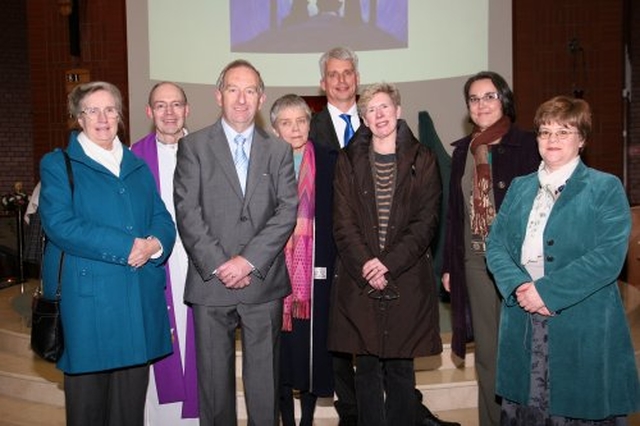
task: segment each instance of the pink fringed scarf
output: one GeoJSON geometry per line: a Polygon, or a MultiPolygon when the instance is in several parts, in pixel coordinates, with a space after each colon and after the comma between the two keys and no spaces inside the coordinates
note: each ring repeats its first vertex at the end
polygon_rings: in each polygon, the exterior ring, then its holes
{"type": "Polygon", "coordinates": [[[292,286],[292,293],[284,299],[283,322],[282,330],[287,331],[292,331],[292,319],[309,319],[311,311],[311,298],[313,274],[313,223],[315,215],[315,178],[316,174],[314,149],[312,143],[306,143],[298,177],[298,190],[299,204],[297,212],[297,221],[292,235],[287,242],[284,250],[286,263],[292,286]]]}

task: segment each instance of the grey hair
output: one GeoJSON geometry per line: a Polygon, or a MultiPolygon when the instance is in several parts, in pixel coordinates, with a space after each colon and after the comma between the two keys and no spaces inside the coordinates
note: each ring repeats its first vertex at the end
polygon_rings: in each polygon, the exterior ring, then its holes
{"type": "Polygon", "coordinates": [[[310,108],[303,98],[298,95],[294,94],[286,94],[275,101],[272,106],[270,110],[270,118],[271,124],[275,129],[275,124],[282,110],[289,108],[300,108],[304,111],[309,121],[311,119],[312,113],[310,108]]]}
{"type": "Polygon", "coordinates": [[[99,91],[106,91],[112,95],[116,104],[115,106],[118,112],[119,118],[122,119],[122,112],[123,104],[121,92],[116,86],[110,83],[102,81],[95,81],[78,85],[68,94],[68,112],[74,119],[78,119],[83,109],[82,103],[86,97],[99,91]]]}
{"type": "Polygon", "coordinates": [[[320,57],[319,64],[321,76],[324,79],[326,75],[326,65],[329,59],[334,59],[347,61],[351,62],[356,73],[358,72],[358,56],[354,51],[347,47],[339,46],[341,47],[335,47],[326,52],[320,57]]]}
{"type": "Polygon", "coordinates": [[[217,89],[221,91],[225,88],[224,85],[226,84],[225,79],[226,75],[229,70],[237,68],[244,67],[248,68],[255,72],[258,78],[259,83],[258,88],[260,94],[264,93],[265,87],[264,82],[259,71],[248,61],[243,59],[237,59],[227,64],[221,72],[217,80],[216,85],[217,89]]]}

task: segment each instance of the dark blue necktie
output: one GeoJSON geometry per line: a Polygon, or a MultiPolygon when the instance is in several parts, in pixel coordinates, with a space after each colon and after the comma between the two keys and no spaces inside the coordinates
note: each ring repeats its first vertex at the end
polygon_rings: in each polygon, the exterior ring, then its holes
{"type": "Polygon", "coordinates": [[[351,116],[348,114],[340,114],[339,117],[345,121],[346,125],[344,133],[344,146],[346,147],[350,141],[353,136],[355,132],[352,125],[351,120],[351,116]]]}

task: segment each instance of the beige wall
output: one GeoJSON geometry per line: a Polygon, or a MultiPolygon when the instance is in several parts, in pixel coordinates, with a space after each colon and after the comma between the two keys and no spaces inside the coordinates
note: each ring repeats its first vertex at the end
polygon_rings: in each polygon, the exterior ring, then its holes
{"type": "MultiPolygon", "coordinates": [[[[462,96],[462,87],[467,78],[465,77],[398,84],[402,96],[403,116],[418,136],[418,111],[427,110],[433,118],[437,131],[445,146],[466,133],[466,110],[462,96]]],[[[150,130],[150,124],[144,113],[148,91],[155,81],[150,80],[147,0],[127,0],[127,28],[129,72],[130,120],[131,140],[136,141],[150,130]]],[[[490,0],[489,45],[489,68],[502,74],[508,81],[512,81],[511,0],[490,0]]],[[[191,113],[188,123],[190,130],[196,130],[212,123],[219,116],[219,109],[215,102],[213,87],[193,84],[182,84],[189,98],[191,113]]],[[[320,93],[318,87],[286,87],[270,88],[267,80],[267,100],[261,115],[264,123],[268,123],[268,111],[273,100],[284,94],[293,92],[302,95],[315,95],[320,93]]],[[[361,76],[366,76],[367,69],[360,69],[361,76]]]]}

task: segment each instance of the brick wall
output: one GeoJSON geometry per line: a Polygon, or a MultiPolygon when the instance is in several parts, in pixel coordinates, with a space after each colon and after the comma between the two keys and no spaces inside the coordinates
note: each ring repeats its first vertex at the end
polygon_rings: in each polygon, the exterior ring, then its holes
{"type": "Polygon", "coordinates": [[[30,52],[29,64],[31,71],[31,101],[34,110],[33,129],[33,157],[34,173],[37,177],[39,159],[54,148],[66,146],[68,135],[65,71],[79,68],[90,70],[90,80],[104,80],[115,84],[122,92],[124,99],[124,105],[128,105],[126,22],[125,0],[108,1],[104,0],[80,1],[80,57],[71,56],[69,44],[68,18],[61,15],[57,3],[49,0],[29,0],[27,12],[28,20],[28,40],[31,47],[30,52]]]}
{"type": "MultiPolygon", "coordinates": [[[[623,45],[624,27],[621,23],[626,21],[630,32],[634,95],[627,115],[629,132],[628,187],[632,204],[640,203],[640,54],[640,27],[630,24],[640,21],[640,3],[632,0],[562,0],[520,0],[513,2],[514,56],[514,88],[520,125],[530,127],[536,107],[551,96],[562,93],[571,94],[575,87],[582,88],[594,111],[594,134],[584,155],[585,160],[591,165],[622,177],[624,172],[624,144],[622,132],[625,115],[625,103],[622,97],[624,69],[623,45]],[[570,42],[576,40],[579,53],[571,53],[570,42]]],[[[0,103],[0,123],[5,125],[0,140],[4,155],[0,156],[0,193],[10,190],[15,180],[22,180],[29,191],[38,177],[38,164],[42,155],[54,148],[64,146],[68,135],[65,101],[64,71],[75,68],[88,68],[92,78],[110,81],[120,88],[128,106],[125,0],[80,2],[81,56],[76,58],[69,53],[68,19],[60,15],[56,2],[48,0],[6,0],[0,22],[4,36],[0,56],[2,99],[0,103]]]]}
{"type": "Polygon", "coordinates": [[[582,156],[586,163],[595,168],[623,177],[623,120],[624,102],[622,96],[624,70],[623,49],[623,34],[624,0],[564,0],[560,2],[552,0],[513,1],[514,57],[514,88],[519,116],[518,120],[523,126],[530,127],[538,105],[553,96],[563,94],[572,96],[574,89],[581,89],[593,112],[593,133],[582,156]]]}
{"type": "Polygon", "coordinates": [[[640,20],[640,2],[633,0],[629,0],[628,8],[628,12],[629,19],[627,25],[629,37],[629,53],[631,64],[632,79],[631,80],[631,101],[627,117],[628,119],[628,190],[630,201],[633,205],[640,204],[640,28],[637,24],[640,20]],[[632,23],[636,23],[635,27],[632,23]]]}
{"type": "Polygon", "coordinates": [[[0,146],[2,150],[0,157],[0,194],[10,192],[15,181],[22,181],[26,191],[30,191],[33,187],[32,140],[32,114],[30,92],[27,36],[26,6],[27,2],[19,0],[6,0],[3,4],[3,10],[0,16],[0,28],[2,28],[3,40],[0,56],[0,128],[5,129],[0,134],[0,146]]]}

